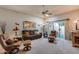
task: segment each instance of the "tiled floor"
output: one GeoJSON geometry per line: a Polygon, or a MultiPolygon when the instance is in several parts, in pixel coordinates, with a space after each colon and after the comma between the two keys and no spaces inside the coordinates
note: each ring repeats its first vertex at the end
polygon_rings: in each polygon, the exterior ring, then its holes
{"type": "MultiPolygon", "coordinates": [[[[72,45],[71,41],[61,39],[57,39],[56,42],[56,44],[50,43],[49,43],[47,39],[41,38],[42,39],[33,40],[32,43],[32,49],[31,50],[26,52],[21,51],[18,53],[25,54],[23,53],[30,54],[78,54],[79,52],[79,48],[76,48],[72,47],[72,45]]],[[[2,52],[1,48],[0,47],[0,52],[2,52]]]]}

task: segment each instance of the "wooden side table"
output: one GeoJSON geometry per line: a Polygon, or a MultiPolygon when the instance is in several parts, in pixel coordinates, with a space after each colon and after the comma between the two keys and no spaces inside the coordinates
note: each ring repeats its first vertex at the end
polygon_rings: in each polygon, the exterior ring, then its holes
{"type": "Polygon", "coordinates": [[[79,33],[77,32],[73,32],[72,35],[72,43],[73,47],[79,47],[79,33]]]}

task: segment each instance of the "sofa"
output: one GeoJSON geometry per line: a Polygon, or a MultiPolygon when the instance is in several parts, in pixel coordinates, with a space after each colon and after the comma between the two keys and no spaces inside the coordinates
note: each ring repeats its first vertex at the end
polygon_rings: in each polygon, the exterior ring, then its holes
{"type": "Polygon", "coordinates": [[[36,30],[22,30],[22,36],[24,40],[28,39],[33,40],[38,39],[42,37],[42,33],[36,33],[36,30]]]}

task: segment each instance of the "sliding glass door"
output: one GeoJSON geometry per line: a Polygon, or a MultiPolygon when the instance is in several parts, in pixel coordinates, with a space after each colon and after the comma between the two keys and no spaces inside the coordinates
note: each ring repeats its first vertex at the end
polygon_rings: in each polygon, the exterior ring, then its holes
{"type": "Polygon", "coordinates": [[[54,22],[54,30],[56,30],[57,34],[57,38],[59,38],[64,39],[65,37],[65,30],[64,21],[57,21],[59,22],[54,22]]]}
{"type": "Polygon", "coordinates": [[[65,23],[64,22],[66,21],[57,21],[53,22],[54,21],[50,22],[45,26],[47,26],[46,29],[49,35],[51,32],[51,31],[55,30],[57,33],[57,38],[59,38],[64,39],[65,37],[65,23]]]}

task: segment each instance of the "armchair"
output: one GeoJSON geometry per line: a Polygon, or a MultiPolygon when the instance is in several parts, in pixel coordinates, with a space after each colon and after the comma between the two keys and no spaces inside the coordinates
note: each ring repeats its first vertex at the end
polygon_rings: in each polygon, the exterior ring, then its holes
{"type": "Polygon", "coordinates": [[[56,31],[51,31],[51,33],[48,37],[49,42],[54,42],[56,37],[56,31]]]}
{"type": "Polygon", "coordinates": [[[19,45],[16,45],[12,44],[8,45],[5,41],[6,37],[5,40],[3,35],[0,35],[0,43],[6,52],[4,53],[9,54],[14,54],[18,52],[19,50],[18,46],[19,48],[19,45]]]}

